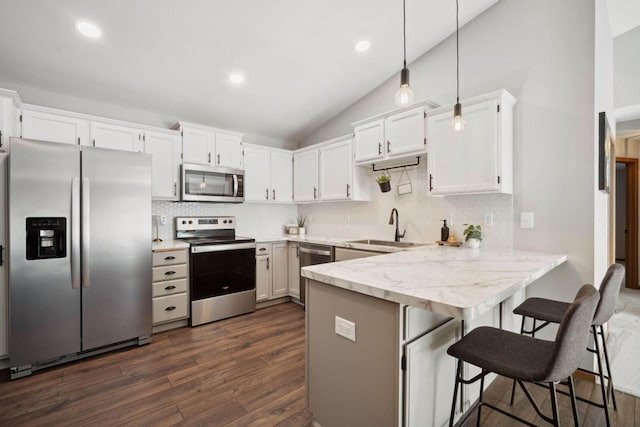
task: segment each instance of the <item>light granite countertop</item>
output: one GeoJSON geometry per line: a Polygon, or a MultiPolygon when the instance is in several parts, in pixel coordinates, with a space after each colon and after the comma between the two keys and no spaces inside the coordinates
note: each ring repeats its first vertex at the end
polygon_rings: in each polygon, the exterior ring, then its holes
{"type": "Polygon", "coordinates": [[[161,242],[152,242],[152,251],[157,252],[175,250],[184,249],[189,248],[189,244],[183,241],[179,240],[164,240],[161,242]]]}
{"type": "Polygon", "coordinates": [[[567,255],[516,251],[505,252],[477,249],[446,247],[431,245],[411,250],[334,263],[316,265],[302,268],[302,276],[342,288],[401,304],[411,305],[444,315],[471,320],[481,315],[567,260],[567,255]]]}
{"type": "Polygon", "coordinates": [[[389,253],[411,250],[416,250],[427,245],[435,245],[432,243],[416,243],[416,246],[410,247],[397,247],[382,245],[355,243],[349,242],[353,240],[359,240],[362,238],[354,237],[339,237],[315,235],[281,235],[279,236],[266,236],[256,237],[256,242],[261,243],[269,242],[288,241],[302,243],[310,243],[327,245],[339,247],[365,250],[389,253]]]}

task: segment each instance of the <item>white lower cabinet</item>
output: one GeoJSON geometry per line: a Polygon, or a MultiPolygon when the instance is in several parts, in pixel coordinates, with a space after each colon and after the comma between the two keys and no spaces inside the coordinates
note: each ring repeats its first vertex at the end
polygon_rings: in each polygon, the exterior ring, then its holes
{"type": "Polygon", "coordinates": [[[288,242],[288,281],[289,295],[296,298],[300,299],[300,263],[299,259],[300,255],[299,250],[299,244],[295,242],[288,242]]]}
{"type": "Polygon", "coordinates": [[[259,302],[287,296],[289,292],[288,277],[288,259],[287,242],[279,242],[275,243],[258,243],[256,246],[256,301],[259,302]]]}
{"type": "Polygon", "coordinates": [[[188,260],[187,249],[154,251],[153,256],[152,279],[152,302],[153,324],[155,326],[186,319],[189,317],[188,260]]]}

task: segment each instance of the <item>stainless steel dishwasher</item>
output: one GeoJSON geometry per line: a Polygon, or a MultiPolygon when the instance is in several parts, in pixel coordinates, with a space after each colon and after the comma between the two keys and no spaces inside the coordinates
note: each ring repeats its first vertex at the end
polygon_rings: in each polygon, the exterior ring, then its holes
{"type": "MultiPolygon", "coordinates": [[[[300,243],[299,248],[300,258],[300,268],[307,266],[325,263],[329,263],[334,261],[334,251],[332,246],[326,245],[306,243],[300,243]]],[[[300,273],[300,300],[302,304],[305,304],[306,296],[306,280],[300,273]]]]}

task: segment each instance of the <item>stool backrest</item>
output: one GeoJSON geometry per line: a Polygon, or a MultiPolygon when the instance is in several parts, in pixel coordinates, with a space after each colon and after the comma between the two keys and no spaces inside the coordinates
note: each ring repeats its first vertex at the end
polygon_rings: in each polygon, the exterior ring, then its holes
{"type": "Polygon", "coordinates": [[[611,317],[614,314],[621,286],[625,276],[625,268],[619,264],[613,264],[608,269],[601,283],[599,291],[600,293],[600,299],[593,321],[593,325],[601,325],[607,322],[611,317]]]}
{"type": "Polygon", "coordinates": [[[577,369],[586,351],[590,333],[590,329],[597,304],[600,298],[599,293],[592,285],[583,285],[579,290],[573,302],[566,311],[557,331],[553,353],[547,368],[547,375],[543,382],[557,381],[565,379],[577,369]]]}

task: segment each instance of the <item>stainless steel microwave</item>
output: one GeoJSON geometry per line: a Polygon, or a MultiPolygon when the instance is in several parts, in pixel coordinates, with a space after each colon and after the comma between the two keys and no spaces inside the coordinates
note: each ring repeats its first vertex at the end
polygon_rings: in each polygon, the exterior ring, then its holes
{"type": "Polygon", "coordinates": [[[238,169],[220,168],[194,164],[182,164],[181,169],[181,200],[186,201],[209,202],[218,202],[239,203],[244,202],[244,171],[238,169]]]}

